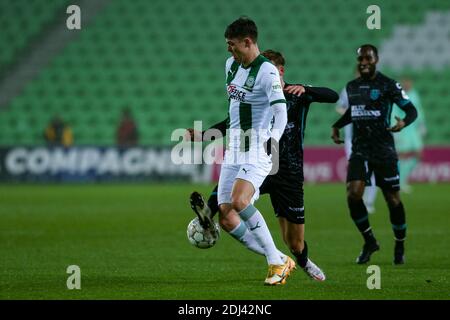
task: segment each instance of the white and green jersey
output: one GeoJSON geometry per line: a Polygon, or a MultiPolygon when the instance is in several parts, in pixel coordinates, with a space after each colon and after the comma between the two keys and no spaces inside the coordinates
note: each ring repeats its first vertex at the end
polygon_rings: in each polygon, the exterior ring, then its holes
{"type": "Polygon", "coordinates": [[[229,101],[229,123],[228,144],[229,150],[238,151],[247,151],[258,147],[270,137],[271,123],[273,116],[273,112],[271,106],[277,103],[286,103],[281,84],[278,69],[267,59],[260,54],[249,66],[245,68],[231,57],[226,62],[226,85],[229,101]],[[244,131],[245,135],[238,133],[244,131]]]}

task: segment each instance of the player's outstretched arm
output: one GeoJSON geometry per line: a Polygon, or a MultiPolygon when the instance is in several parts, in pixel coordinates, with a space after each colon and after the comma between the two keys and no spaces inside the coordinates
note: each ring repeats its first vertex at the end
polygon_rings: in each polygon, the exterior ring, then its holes
{"type": "Polygon", "coordinates": [[[226,134],[226,130],[228,119],[228,117],[222,121],[215,124],[208,129],[204,131],[199,131],[192,128],[188,128],[187,127],[186,132],[184,137],[185,141],[192,141],[199,142],[203,141],[203,138],[206,131],[211,129],[215,129],[220,131],[223,138],[226,134]]]}
{"type": "Polygon", "coordinates": [[[305,94],[307,94],[312,97],[312,101],[310,102],[329,103],[335,103],[339,100],[339,96],[338,93],[331,89],[326,87],[319,87],[305,86],[305,94]]]}
{"type": "MultiPolygon", "coordinates": [[[[208,129],[206,130],[214,129],[219,130],[221,132],[222,136],[224,136],[226,135],[227,123],[229,120],[228,116],[226,119],[222,120],[222,121],[215,124],[208,129]]],[[[203,135],[204,133],[206,131],[203,131],[203,135]]]]}
{"type": "Polygon", "coordinates": [[[301,96],[305,91],[305,87],[301,85],[286,85],[283,91],[286,93],[292,94],[294,95],[301,96]]]}
{"type": "Polygon", "coordinates": [[[227,117],[227,118],[220,122],[215,124],[208,129],[202,132],[202,135],[203,141],[213,141],[217,139],[218,138],[222,138],[226,136],[226,132],[227,126],[229,122],[229,117],[227,117]],[[210,132],[205,136],[206,133],[211,130],[216,132],[210,132]],[[220,135],[217,135],[217,131],[219,131],[220,135]]]}

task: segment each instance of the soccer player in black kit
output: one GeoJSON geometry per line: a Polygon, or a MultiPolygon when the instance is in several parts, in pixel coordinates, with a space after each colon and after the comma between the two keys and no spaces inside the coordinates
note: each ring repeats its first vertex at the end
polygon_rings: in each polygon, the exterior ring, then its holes
{"type": "MultiPolygon", "coordinates": [[[[288,121],[284,133],[279,142],[278,146],[273,145],[268,147],[269,152],[278,152],[279,162],[275,163],[276,157],[272,156],[274,167],[278,167],[278,171],[268,176],[260,188],[260,194],[269,194],[273,208],[280,224],[284,241],[288,246],[300,266],[312,279],[320,281],[325,280],[325,275],[308,257],[308,249],[307,244],[304,240],[304,232],[305,214],[303,196],[303,145],[307,116],[311,102],[333,103],[338,100],[338,93],[328,88],[289,84],[285,83],[283,79],[285,60],[281,53],[271,50],[266,50],[262,54],[276,65],[280,72],[281,81],[287,103],[288,121]]],[[[194,192],[191,196],[191,208],[201,217],[206,216],[209,220],[218,212],[217,197],[217,185],[208,200],[206,206],[200,193],[194,192]]],[[[221,131],[224,136],[226,132],[227,119],[211,127],[221,131]]],[[[226,218],[220,217],[219,221],[225,230],[230,229],[226,227],[226,218]]],[[[231,232],[229,233],[238,240],[244,242],[231,232]]],[[[195,134],[191,130],[191,137],[195,134]]]]}
{"type": "Polygon", "coordinates": [[[362,199],[366,183],[370,186],[370,175],[374,172],[377,186],[381,188],[389,209],[391,222],[395,238],[394,259],[394,264],[404,264],[404,243],[406,235],[406,227],[405,210],[400,198],[398,160],[393,138],[392,132],[398,132],[416,119],[417,115],[416,109],[398,83],[375,69],[378,61],[378,52],[375,46],[367,44],[360,47],[357,51],[358,70],[360,73],[360,77],[349,82],[346,87],[348,98],[348,108],[344,115],[332,126],[332,139],[338,144],[343,142],[339,137],[339,129],[350,123],[353,124],[352,152],[348,163],[347,184],[347,201],[352,219],[365,240],[362,250],[356,261],[359,265],[369,261],[372,254],[380,248],[371,228],[366,207],[362,199]],[[397,104],[406,114],[404,120],[396,117],[397,123],[391,127],[390,120],[393,103],[397,104]]]}

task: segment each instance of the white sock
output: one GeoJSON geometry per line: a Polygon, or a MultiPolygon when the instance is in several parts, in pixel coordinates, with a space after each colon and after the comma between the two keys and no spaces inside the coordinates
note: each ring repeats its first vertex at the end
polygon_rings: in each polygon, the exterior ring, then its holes
{"type": "Polygon", "coordinates": [[[278,250],[275,245],[272,237],[265,221],[263,217],[259,211],[250,203],[246,208],[239,213],[241,218],[256,241],[264,251],[268,264],[278,264],[276,265],[284,264],[284,262],[280,256],[278,250]]]}
{"type": "MultiPolygon", "coordinates": [[[[256,240],[252,233],[250,232],[245,223],[241,221],[239,225],[235,228],[229,232],[230,235],[241,243],[250,250],[260,255],[266,256],[264,250],[259,244],[256,240]]],[[[278,250],[279,255],[283,261],[286,259],[286,255],[278,250]]]]}

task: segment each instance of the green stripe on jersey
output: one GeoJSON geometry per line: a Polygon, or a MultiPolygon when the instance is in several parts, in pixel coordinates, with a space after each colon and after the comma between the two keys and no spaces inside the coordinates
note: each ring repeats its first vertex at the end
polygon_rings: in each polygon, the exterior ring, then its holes
{"type": "Polygon", "coordinates": [[[252,128],[252,113],[251,104],[241,102],[239,106],[240,126],[241,129],[245,131],[252,128]]]}
{"type": "MultiPolygon", "coordinates": [[[[224,139],[225,143],[225,146],[226,150],[229,150],[229,136],[226,132],[224,139]]],[[[229,130],[230,128],[230,114],[228,110],[227,114],[226,125],[226,130],[229,130]]]]}
{"type": "Polygon", "coordinates": [[[227,78],[226,83],[227,81],[227,85],[231,83],[231,82],[234,78],[236,74],[240,64],[235,60],[232,64],[229,71],[228,70],[227,78]]]}
{"type": "Polygon", "coordinates": [[[251,104],[241,102],[239,106],[240,127],[241,129],[244,133],[242,134],[240,138],[241,144],[240,149],[245,152],[249,150],[250,144],[251,135],[252,121],[252,109],[251,104]],[[249,130],[248,132],[246,131],[249,130]]]}
{"type": "Polygon", "coordinates": [[[278,99],[280,100],[275,100],[271,102],[270,101],[270,106],[271,106],[278,103],[285,103],[286,105],[286,100],[284,99],[278,99]]]}

